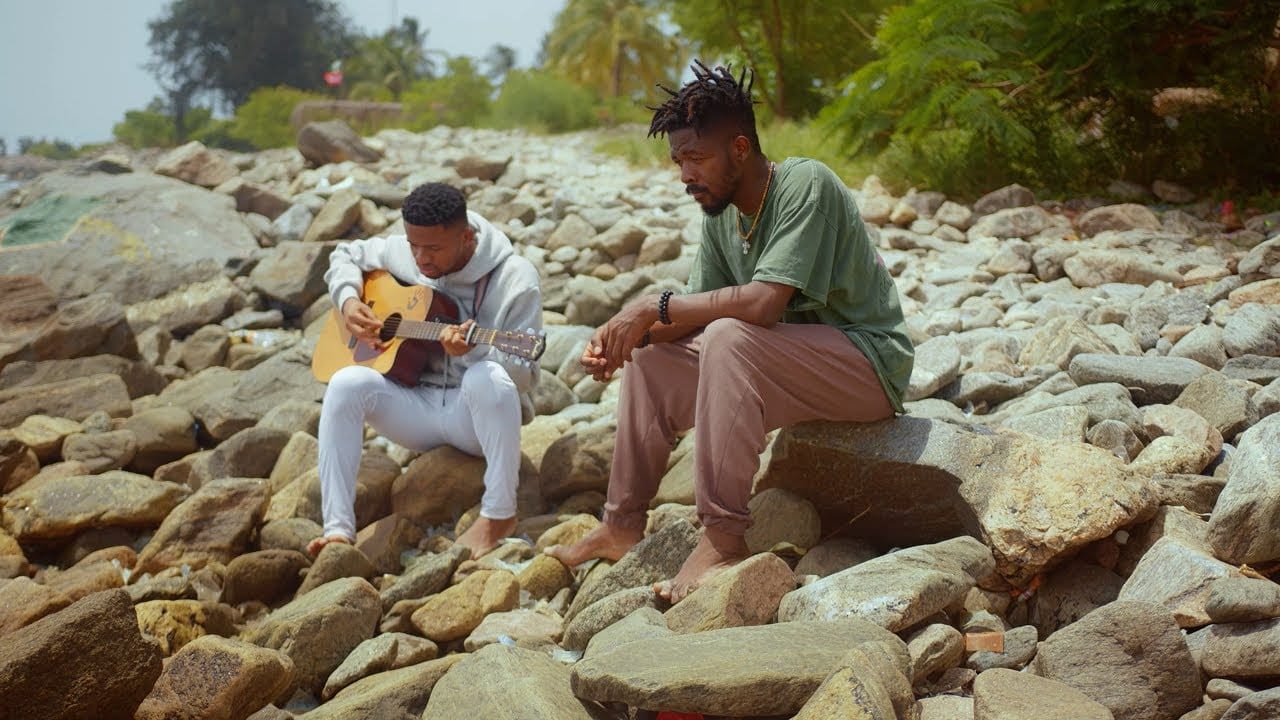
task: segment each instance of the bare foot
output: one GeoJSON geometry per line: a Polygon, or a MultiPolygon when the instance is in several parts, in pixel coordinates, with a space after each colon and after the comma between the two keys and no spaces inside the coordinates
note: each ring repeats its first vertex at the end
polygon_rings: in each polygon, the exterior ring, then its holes
{"type": "Polygon", "coordinates": [[[682,565],[675,578],[653,584],[654,592],[674,604],[685,598],[701,584],[715,575],[733,566],[748,556],[749,552],[743,536],[724,533],[711,528],[705,528],[702,535],[694,549],[682,565]]]}
{"type": "Polygon", "coordinates": [[[471,559],[477,559],[497,547],[500,542],[514,531],[517,524],[517,518],[495,519],[479,516],[463,533],[456,538],[455,542],[469,549],[471,553],[471,559]]]}
{"type": "Polygon", "coordinates": [[[643,529],[628,529],[602,524],[591,531],[580,540],[568,546],[554,545],[545,549],[544,553],[558,559],[568,567],[572,568],[592,559],[604,559],[615,562],[643,538],[643,529]]]}
{"type": "Polygon", "coordinates": [[[348,538],[341,536],[325,536],[316,538],[309,542],[307,549],[308,554],[313,558],[317,557],[322,549],[330,543],[353,544],[348,538]]]}

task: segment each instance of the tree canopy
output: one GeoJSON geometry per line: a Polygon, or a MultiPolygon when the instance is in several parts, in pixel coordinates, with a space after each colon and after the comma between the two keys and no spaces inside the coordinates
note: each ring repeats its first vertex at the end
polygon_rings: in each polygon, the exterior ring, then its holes
{"type": "Polygon", "coordinates": [[[659,8],[656,0],[567,0],[565,7],[556,17],[551,30],[544,41],[545,66],[548,70],[608,97],[639,95],[650,91],[657,82],[670,82],[680,58],[678,42],[661,27],[659,8]]]}

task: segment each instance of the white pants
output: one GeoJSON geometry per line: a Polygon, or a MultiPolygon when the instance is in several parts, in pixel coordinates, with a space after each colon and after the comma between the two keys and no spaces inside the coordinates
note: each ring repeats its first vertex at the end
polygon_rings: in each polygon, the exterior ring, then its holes
{"type": "Polygon", "coordinates": [[[497,362],[483,361],[466,369],[459,388],[405,387],[364,366],[348,366],[334,374],[325,393],[319,426],[319,463],[325,536],[341,536],[354,541],[356,534],[354,507],[355,489],[363,443],[363,425],[367,421],[377,432],[406,448],[422,452],[444,444],[486,459],[481,515],[494,520],[515,517],[520,454],[521,411],[518,390],[505,369],[497,362]]]}

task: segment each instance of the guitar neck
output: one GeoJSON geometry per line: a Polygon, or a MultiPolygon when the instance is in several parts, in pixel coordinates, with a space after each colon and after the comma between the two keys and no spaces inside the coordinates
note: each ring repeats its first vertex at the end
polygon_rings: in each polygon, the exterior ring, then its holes
{"type": "MultiPolygon", "coordinates": [[[[451,325],[441,322],[408,320],[402,319],[393,330],[395,336],[403,338],[434,341],[438,341],[446,328],[451,325]]],[[[472,332],[471,345],[492,345],[499,334],[499,330],[478,327],[472,332]]]]}

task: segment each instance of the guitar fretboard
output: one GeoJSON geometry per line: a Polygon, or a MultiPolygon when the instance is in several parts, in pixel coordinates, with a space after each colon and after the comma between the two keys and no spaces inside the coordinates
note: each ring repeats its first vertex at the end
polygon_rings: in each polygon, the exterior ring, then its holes
{"type": "MultiPolygon", "coordinates": [[[[396,336],[404,338],[435,341],[439,340],[444,330],[451,325],[442,322],[409,320],[392,317],[385,321],[384,326],[396,336]]],[[[499,333],[497,329],[478,328],[473,332],[471,341],[473,345],[493,345],[499,333]]]]}

